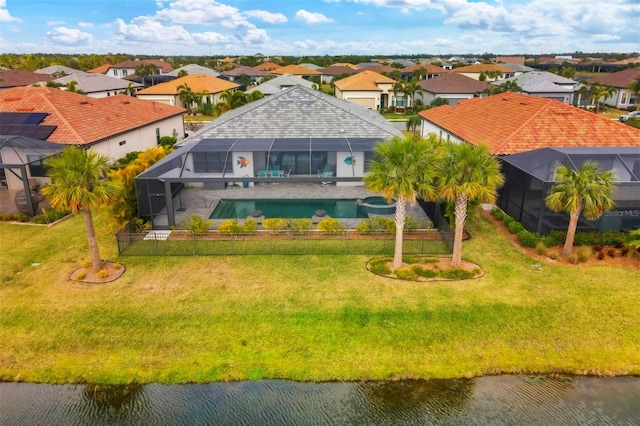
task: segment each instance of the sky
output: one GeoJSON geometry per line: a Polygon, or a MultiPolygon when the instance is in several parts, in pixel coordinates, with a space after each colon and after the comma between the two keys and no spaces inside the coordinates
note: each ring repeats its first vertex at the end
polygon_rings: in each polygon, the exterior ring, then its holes
{"type": "Polygon", "coordinates": [[[0,0],[0,53],[120,53],[154,55],[294,55],[430,55],[487,53],[504,54],[544,54],[577,52],[615,52],[628,53],[640,51],[640,0],[632,0],[289,0],[0,0]]]}

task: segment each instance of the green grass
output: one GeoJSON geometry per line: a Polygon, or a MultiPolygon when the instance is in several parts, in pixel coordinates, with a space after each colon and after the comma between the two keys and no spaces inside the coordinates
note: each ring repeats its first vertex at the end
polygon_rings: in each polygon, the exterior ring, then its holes
{"type": "Polygon", "coordinates": [[[464,242],[463,257],[480,265],[487,273],[481,280],[417,283],[382,278],[365,270],[366,256],[251,256],[117,257],[115,242],[100,214],[97,223],[102,258],[121,261],[127,269],[122,278],[110,284],[90,285],[68,281],[68,274],[89,256],[81,217],[75,217],[51,228],[0,224],[0,266],[0,379],[58,383],[67,382],[127,383],[132,381],[174,383],[248,379],[340,380],[467,377],[506,372],[595,374],[599,375],[640,374],[640,288],[636,272],[612,267],[534,266],[536,262],[520,253],[483,218],[470,228],[473,238],[464,242]]]}

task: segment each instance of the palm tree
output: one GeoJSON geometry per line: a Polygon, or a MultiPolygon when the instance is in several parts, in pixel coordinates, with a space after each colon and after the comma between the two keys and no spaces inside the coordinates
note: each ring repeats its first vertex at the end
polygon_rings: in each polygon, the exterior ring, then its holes
{"type": "Polygon", "coordinates": [[[421,120],[419,116],[417,115],[411,115],[406,122],[406,130],[408,131],[415,132],[417,127],[421,124],[421,120]]]}
{"type": "Polygon", "coordinates": [[[406,213],[406,204],[414,205],[418,198],[433,200],[436,194],[433,181],[435,169],[434,165],[436,154],[434,138],[428,140],[413,135],[404,137],[394,137],[387,141],[378,143],[374,148],[374,156],[379,159],[371,161],[370,170],[364,178],[365,185],[370,192],[381,192],[388,201],[396,200],[395,222],[396,228],[393,268],[398,268],[402,266],[403,235],[406,213]]]}
{"type": "Polygon", "coordinates": [[[524,90],[519,86],[516,81],[510,80],[506,80],[508,81],[505,81],[499,86],[502,92],[511,92],[520,93],[524,90]]]}
{"type": "Polygon", "coordinates": [[[198,97],[192,90],[187,83],[183,83],[177,87],[179,99],[182,101],[189,114],[193,114],[193,105],[196,101],[198,97]]]}
{"type": "Polygon", "coordinates": [[[598,84],[592,84],[589,98],[595,103],[595,112],[598,113],[601,102],[605,102],[608,98],[612,97],[617,90],[611,85],[606,86],[598,84]]]}
{"type": "Polygon", "coordinates": [[[136,88],[133,86],[133,82],[130,82],[126,88],[121,92],[119,93],[130,96],[134,96],[136,92],[136,88]]]}
{"type": "MultiPolygon", "coordinates": [[[[398,106],[398,94],[400,93],[404,95],[403,97],[406,96],[406,82],[402,80],[398,80],[394,85],[392,89],[393,90],[394,98],[395,100],[394,105],[397,110],[398,106]]],[[[405,108],[407,103],[405,99],[404,104],[401,108],[405,108]]]]}
{"type": "Polygon", "coordinates": [[[66,91],[73,93],[84,94],[85,92],[77,88],[78,82],[74,80],[72,80],[65,84],[66,91]]]}
{"type": "Polygon", "coordinates": [[[416,93],[420,92],[421,94],[422,90],[422,89],[417,80],[412,80],[405,84],[405,93],[411,98],[412,105],[412,109],[415,113],[415,97],[416,93]]]}
{"type": "Polygon", "coordinates": [[[562,252],[563,256],[568,257],[572,251],[574,239],[579,217],[582,213],[589,220],[594,220],[602,216],[605,210],[613,208],[614,203],[611,197],[615,189],[613,171],[601,171],[599,164],[594,161],[586,161],[577,171],[568,166],[558,165],[555,176],[556,182],[551,188],[545,200],[547,207],[556,212],[563,211],[569,213],[570,218],[565,242],[562,252]]]}
{"type": "Polygon", "coordinates": [[[486,145],[475,146],[465,142],[460,143],[448,142],[444,145],[443,159],[438,164],[437,182],[439,196],[448,202],[454,203],[455,225],[452,259],[452,267],[458,267],[462,259],[462,239],[469,203],[475,201],[493,203],[497,196],[497,192],[504,182],[504,178],[500,171],[500,164],[496,157],[491,155],[486,145]]]}
{"type": "Polygon", "coordinates": [[[135,74],[141,77],[142,77],[142,81],[143,86],[146,86],[145,81],[145,77],[149,75],[148,73],[149,71],[148,67],[144,64],[140,64],[136,66],[135,70],[135,74]]]}
{"type": "Polygon", "coordinates": [[[53,208],[64,210],[71,210],[75,215],[82,209],[93,269],[98,272],[102,267],[102,263],[95,234],[92,217],[92,209],[96,207],[110,203],[118,194],[118,187],[106,179],[109,168],[108,158],[93,151],[90,151],[74,146],[63,149],[61,154],[45,159],[44,164],[47,169],[47,174],[52,180],[52,184],[42,188],[42,192],[48,199],[53,208]]]}
{"type": "Polygon", "coordinates": [[[640,77],[639,77],[627,86],[625,87],[628,89],[634,94],[635,94],[636,100],[637,105],[636,110],[640,110],[640,77]]]}

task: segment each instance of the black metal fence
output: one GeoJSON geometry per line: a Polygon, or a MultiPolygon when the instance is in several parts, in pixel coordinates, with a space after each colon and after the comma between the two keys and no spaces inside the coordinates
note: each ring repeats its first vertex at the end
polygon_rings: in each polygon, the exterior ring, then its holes
{"type": "MultiPolygon", "coordinates": [[[[225,255],[330,255],[338,254],[353,255],[393,255],[396,236],[392,233],[382,232],[362,234],[352,231],[330,234],[326,234],[316,230],[295,233],[286,231],[260,231],[249,234],[223,234],[213,231],[203,234],[193,234],[186,231],[151,231],[140,233],[122,231],[116,234],[119,254],[123,256],[177,256],[198,255],[202,256],[225,255]]],[[[409,255],[447,255],[452,252],[438,229],[426,230],[405,231],[403,241],[403,253],[409,255]]]]}

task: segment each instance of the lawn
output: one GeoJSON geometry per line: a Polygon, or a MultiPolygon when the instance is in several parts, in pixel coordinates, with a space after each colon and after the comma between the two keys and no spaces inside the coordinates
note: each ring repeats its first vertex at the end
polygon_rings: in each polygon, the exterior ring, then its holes
{"type": "Polygon", "coordinates": [[[521,253],[483,217],[470,227],[472,238],[464,243],[463,257],[480,265],[487,272],[483,278],[466,281],[418,283],[393,280],[373,275],[365,269],[365,256],[117,257],[114,239],[99,214],[97,226],[103,258],[120,261],[128,268],[122,278],[110,284],[90,285],[68,281],[68,274],[89,256],[81,217],[76,217],[50,228],[0,223],[0,236],[3,248],[0,258],[0,379],[9,381],[122,383],[131,381],[174,383],[248,379],[340,380],[467,377],[506,372],[597,374],[601,375],[640,374],[640,289],[637,272],[609,266],[583,267],[577,266],[539,265],[521,253]]]}

